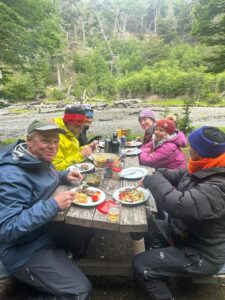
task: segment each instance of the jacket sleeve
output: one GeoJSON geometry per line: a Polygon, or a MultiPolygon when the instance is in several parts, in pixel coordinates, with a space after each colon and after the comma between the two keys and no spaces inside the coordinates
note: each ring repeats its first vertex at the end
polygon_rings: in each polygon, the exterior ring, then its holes
{"type": "Polygon", "coordinates": [[[71,151],[67,151],[67,149],[62,145],[61,144],[57,153],[57,156],[54,158],[53,163],[58,171],[62,171],[66,169],[68,167],[72,165],[80,162],[84,160],[84,156],[82,155],[80,151],[83,148],[79,148],[79,151],[72,151],[72,154],[71,151]]]}
{"type": "Polygon", "coordinates": [[[48,199],[40,199],[38,202],[34,203],[34,198],[32,185],[29,181],[22,178],[20,174],[12,173],[5,175],[1,173],[0,192],[0,242],[11,242],[20,238],[28,233],[33,231],[38,228],[50,221],[60,210],[59,206],[54,198],[48,199]]]}
{"type": "MultiPolygon", "coordinates": [[[[168,148],[167,144],[162,144],[161,146],[155,149],[156,150],[150,153],[149,152],[150,148],[147,152],[146,148],[141,151],[139,158],[140,164],[155,168],[159,168],[163,167],[169,163],[171,161],[172,157],[168,152],[168,148]]],[[[174,146],[176,149],[176,145],[175,144],[171,144],[170,147],[170,151],[173,151],[174,146]]]]}
{"type": "Polygon", "coordinates": [[[179,169],[172,169],[162,168],[158,168],[156,171],[156,173],[162,174],[173,186],[177,186],[181,179],[187,171],[188,170],[177,168],[179,169]]]}
{"type": "Polygon", "coordinates": [[[149,188],[158,205],[164,210],[173,218],[175,218],[192,221],[200,221],[214,219],[219,218],[220,216],[225,214],[225,208],[224,193],[218,186],[206,181],[198,184],[194,187],[188,190],[180,191],[176,190],[168,180],[158,173],[151,176],[151,180],[149,180],[148,184],[148,188],[149,188]]]}

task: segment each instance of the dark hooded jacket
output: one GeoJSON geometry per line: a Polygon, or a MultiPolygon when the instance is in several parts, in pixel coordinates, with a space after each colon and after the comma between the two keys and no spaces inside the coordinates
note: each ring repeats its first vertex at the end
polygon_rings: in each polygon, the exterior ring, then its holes
{"type": "Polygon", "coordinates": [[[221,266],[225,261],[225,167],[204,169],[190,175],[184,170],[179,169],[175,170],[162,169],[158,169],[154,175],[146,177],[144,181],[144,186],[149,188],[158,206],[168,213],[170,220],[170,229],[172,239],[177,247],[185,247],[194,249],[216,265],[221,266]]]}
{"type": "Polygon", "coordinates": [[[67,183],[66,178],[68,171],[59,173],[55,170],[54,166],[50,163],[39,160],[30,154],[26,149],[26,144],[22,143],[18,143],[13,149],[4,154],[0,162],[0,258],[9,272],[13,272],[24,264],[31,256],[35,252],[40,249],[51,247],[55,244],[49,233],[49,227],[50,221],[60,210],[59,206],[54,198],[49,198],[60,182],[67,183]]]}

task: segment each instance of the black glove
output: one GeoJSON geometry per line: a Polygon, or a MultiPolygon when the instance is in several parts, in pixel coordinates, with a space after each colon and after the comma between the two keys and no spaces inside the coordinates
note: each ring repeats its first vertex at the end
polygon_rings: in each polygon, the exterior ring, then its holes
{"type": "Polygon", "coordinates": [[[100,135],[96,136],[95,136],[88,141],[88,145],[89,144],[95,140],[98,140],[102,138],[102,136],[100,135]]]}

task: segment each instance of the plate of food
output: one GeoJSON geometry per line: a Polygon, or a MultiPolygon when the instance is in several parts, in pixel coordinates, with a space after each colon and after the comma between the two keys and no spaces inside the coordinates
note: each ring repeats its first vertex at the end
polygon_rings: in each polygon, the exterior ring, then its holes
{"type": "Polygon", "coordinates": [[[133,140],[134,141],[126,141],[125,146],[128,147],[140,147],[142,144],[142,142],[133,140]]]}
{"type": "Polygon", "coordinates": [[[139,179],[146,176],[147,174],[148,176],[148,170],[144,168],[138,167],[129,167],[131,168],[126,168],[121,171],[120,176],[121,177],[125,179],[130,179],[134,180],[135,179],[139,179]]]}
{"type": "Polygon", "coordinates": [[[113,197],[115,200],[127,205],[135,205],[143,203],[150,197],[150,191],[141,187],[134,187],[130,186],[128,187],[124,187],[119,189],[114,192],[113,197]]]}
{"type": "Polygon", "coordinates": [[[94,164],[86,162],[82,163],[79,163],[71,166],[66,169],[71,171],[78,170],[81,172],[79,173],[85,173],[90,171],[94,169],[95,168],[94,164]]]}
{"type": "Polygon", "coordinates": [[[75,192],[73,203],[80,206],[89,207],[97,206],[105,201],[106,197],[105,193],[101,190],[97,188],[93,187],[78,187],[71,190],[75,192]]]}
{"type": "Polygon", "coordinates": [[[125,154],[128,156],[132,156],[137,155],[141,152],[141,150],[137,148],[126,148],[128,149],[124,149],[123,152],[125,154]]]}

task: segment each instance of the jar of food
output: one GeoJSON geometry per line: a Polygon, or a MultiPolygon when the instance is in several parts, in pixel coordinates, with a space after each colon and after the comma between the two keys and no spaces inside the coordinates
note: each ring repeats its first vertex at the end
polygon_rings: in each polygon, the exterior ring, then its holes
{"type": "Polygon", "coordinates": [[[120,176],[121,168],[113,168],[112,171],[113,175],[112,173],[112,178],[116,180],[119,180],[120,178],[120,176]]]}
{"type": "Polygon", "coordinates": [[[106,167],[111,168],[112,170],[114,161],[112,158],[110,158],[106,160],[106,167]]]}

